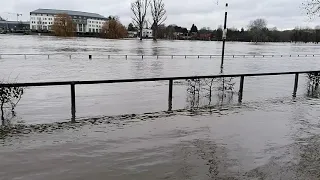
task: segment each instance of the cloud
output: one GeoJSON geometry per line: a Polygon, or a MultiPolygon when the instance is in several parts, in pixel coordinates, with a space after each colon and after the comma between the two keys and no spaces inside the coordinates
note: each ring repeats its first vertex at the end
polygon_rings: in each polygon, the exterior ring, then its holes
{"type": "MultiPolygon", "coordinates": [[[[312,21],[309,21],[305,13],[301,7],[302,0],[270,0],[266,1],[250,0],[228,0],[229,5],[228,12],[228,27],[237,27],[235,28],[247,27],[250,21],[259,18],[267,19],[269,27],[278,27],[278,29],[289,29],[298,26],[308,26],[313,27],[317,24],[316,20],[312,21]]],[[[119,16],[121,21],[126,25],[131,22],[131,18],[130,3],[134,0],[48,0],[0,0],[6,3],[0,2],[0,16],[10,19],[15,20],[16,16],[7,12],[23,14],[22,19],[24,20],[28,20],[30,11],[40,8],[62,9],[75,10],[98,13],[105,16],[114,15],[119,16]]],[[[226,0],[164,0],[166,5],[168,20],[167,18],[166,24],[175,24],[189,28],[195,23],[199,28],[206,27],[216,28],[223,23],[226,0]]],[[[151,20],[150,15],[147,19],[151,20]]]]}

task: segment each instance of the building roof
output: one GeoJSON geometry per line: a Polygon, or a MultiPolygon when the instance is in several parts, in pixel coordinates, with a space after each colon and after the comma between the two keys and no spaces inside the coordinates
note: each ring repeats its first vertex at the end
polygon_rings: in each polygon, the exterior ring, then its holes
{"type": "Polygon", "coordinates": [[[31,12],[32,15],[32,13],[37,14],[67,14],[73,16],[82,16],[86,17],[95,18],[105,19],[107,18],[99,14],[95,13],[84,12],[78,11],[64,10],[48,9],[38,9],[36,10],[31,12]]]}

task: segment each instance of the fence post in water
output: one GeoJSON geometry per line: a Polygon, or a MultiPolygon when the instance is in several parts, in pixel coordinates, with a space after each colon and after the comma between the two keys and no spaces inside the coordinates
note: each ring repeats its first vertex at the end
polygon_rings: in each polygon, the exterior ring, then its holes
{"type": "Polygon", "coordinates": [[[73,81],[71,84],[71,112],[72,116],[71,123],[75,123],[76,122],[75,119],[76,115],[76,111],[75,96],[75,84],[73,81]]]}
{"type": "Polygon", "coordinates": [[[294,86],[293,97],[296,97],[298,88],[299,74],[300,73],[296,73],[295,76],[295,82],[294,86]]]}
{"type": "Polygon", "coordinates": [[[128,55],[125,56],[126,60],[128,59],[128,55]]]}
{"type": "Polygon", "coordinates": [[[172,103],[173,89],[173,80],[169,80],[169,88],[168,103],[168,111],[172,111],[172,103]]]}
{"type": "Polygon", "coordinates": [[[24,58],[27,59],[27,56],[25,55],[24,54],[24,58]]]}
{"type": "Polygon", "coordinates": [[[92,60],[92,55],[89,55],[89,60],[92,60]]]}
{"type": "Polygon", "coordinates": [[[144,59],[144,56],[142,54],[142,59],[144,59]]]}
{"type": "Polygon", "coordinates": [[[240,104],[242,102],[243,94],[244,80],[244,76],[241,76],[240,83],[239,93],[238,96],[239,96],[238,101],[240,104]]]}
{"type": "Polygon", "coordinates": [[[0,59],[2,59],[1,54],[0,55],[0,59]]]}
{"type": "Polygon", "coordinates": [[[110,59],[110,55],[108,55],[108,59],[110,59]]]}

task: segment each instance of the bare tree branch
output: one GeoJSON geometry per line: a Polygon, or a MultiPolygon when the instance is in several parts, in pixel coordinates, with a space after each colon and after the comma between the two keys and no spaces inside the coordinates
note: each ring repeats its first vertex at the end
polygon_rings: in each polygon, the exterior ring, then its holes
{"type": "Polygon", "coordinates": [[[142,40],[142,33],[143,27],[145,23],[145,19],[147,14],[147,10],[150,4],[148,0],[137,0],[131,4],[131,10],[133,14],[132,20],[134,25],[139,28],[140,34],[140,40],[142,40]]]}
{"type": "Polygon", "coordinates": [[[164,20],[165,22],[167,18],[166,15],[165,5],[163,1],[164,0],[151,0],[151,14],[154,22],[153,23],[153,37],[155,41],[157,39],[157,35],[158,27],[164,23],[164,20]]]}
{"type": "Polygon", "coordinates": [[[306,2],[301,4],[303,5],[303,8],[307,11],[307,15],[311,18],[315,16],[320,16],[320,0],[306,0],[306,2]]]}

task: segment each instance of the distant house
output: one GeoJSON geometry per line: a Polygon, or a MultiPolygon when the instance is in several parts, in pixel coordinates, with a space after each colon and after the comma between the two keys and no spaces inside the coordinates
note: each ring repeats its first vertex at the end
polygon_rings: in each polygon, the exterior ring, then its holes
{"type": "Polygon", "coordinates": [[[138,32],[134,31],[128,31],[128,36],[129,38],[133,38],[138,37],[138,32]]]}
{"type": "Polygon", "coordinates": [[[150,29],[143,29],[142,32],[142,37],[145,38],[153,38],[153,31],[150,29]]]}

